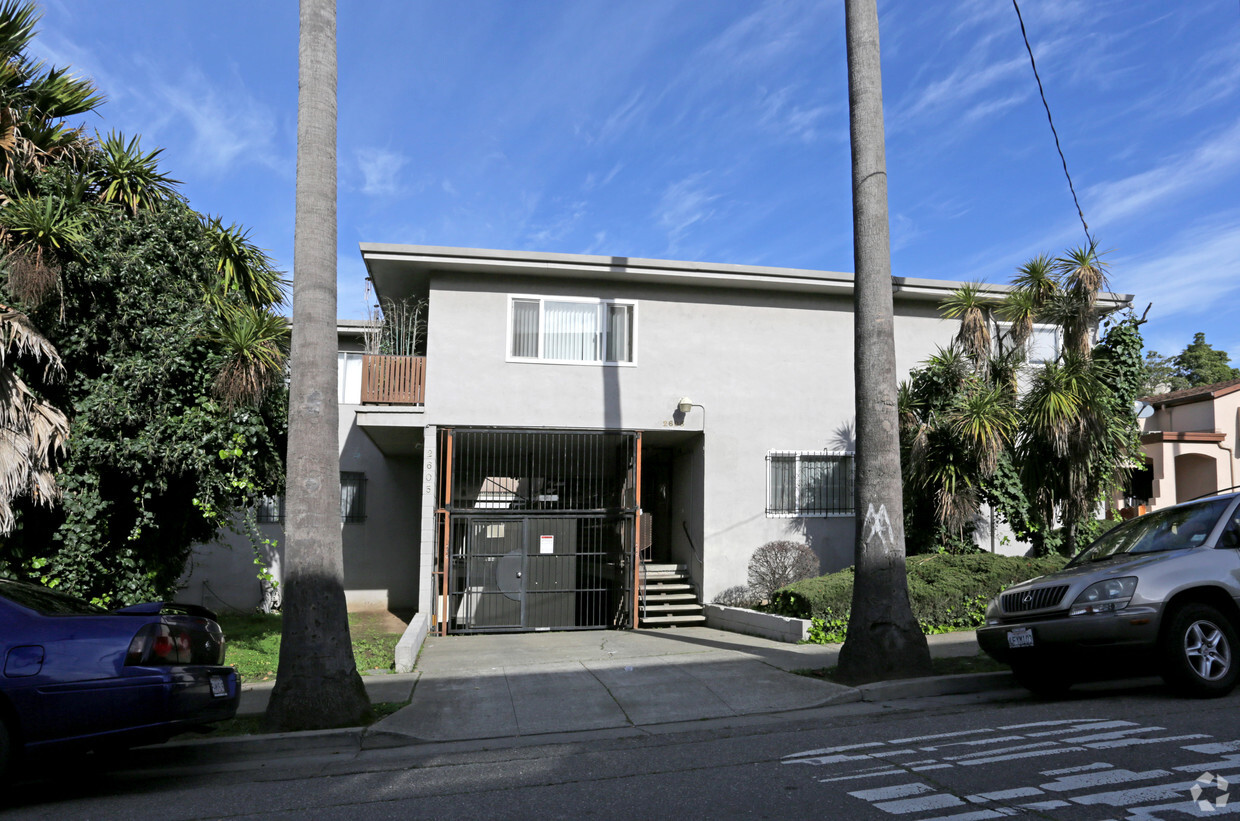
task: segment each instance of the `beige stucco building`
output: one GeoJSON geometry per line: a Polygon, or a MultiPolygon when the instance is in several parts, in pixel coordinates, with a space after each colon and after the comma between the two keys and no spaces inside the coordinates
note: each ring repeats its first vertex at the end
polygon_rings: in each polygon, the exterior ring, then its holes
{"type": "Polygon", "coordinates": [[[1240,438],[1240,379],[1182,390],[1145,398],[1145,402],[1153,407],[1154,413],[1143,421],[1142,448],[1147,461],[1151,482],[1149,501],[1152,510],[1236,487],[1238,483],[1237,443],[1240,438]]]}

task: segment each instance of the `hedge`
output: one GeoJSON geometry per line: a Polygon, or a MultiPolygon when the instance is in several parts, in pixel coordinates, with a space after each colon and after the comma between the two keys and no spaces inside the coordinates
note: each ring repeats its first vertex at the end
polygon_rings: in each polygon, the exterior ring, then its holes
{"type": "MultiPolygon", "coordinates": [[[[926,630],[933,632],[976,626],[988,600],[1010,585],[1060,569],[1067,561],[1062,557],[1033,558],[977,553],[964,555],[936,554],[912,556],[906,560],[910,601],[914,615],[926,630]]],[[[830,625],[846,624],[850,612],[853,582],[853,567],[841,571],[795,583],[776,591],[768,610],[785,616],[818,619],[830,625]]]]}

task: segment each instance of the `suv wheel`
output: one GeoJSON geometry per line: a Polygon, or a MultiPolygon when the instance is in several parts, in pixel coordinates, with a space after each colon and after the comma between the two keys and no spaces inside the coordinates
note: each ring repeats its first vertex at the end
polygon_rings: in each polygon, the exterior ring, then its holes
{"type": "Polygon", "coordinates": [[[1163,678],[1173,687],[1186,694],[1199,697],[1215,697],[1225,695],[1235,686],[1240,669],[1235,656],[1238,646],[1236,631],[1229,619],[1209,605],[1194,603],[1182,607],[1173,614],[1162,642],[1163,678]]]}

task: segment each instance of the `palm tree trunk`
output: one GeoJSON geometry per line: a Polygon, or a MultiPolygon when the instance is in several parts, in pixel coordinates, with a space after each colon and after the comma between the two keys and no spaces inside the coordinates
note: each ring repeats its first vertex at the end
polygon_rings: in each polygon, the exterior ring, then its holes
{"type": "Polygon", "coordinates": [[[300,0],[300,21],[295,253],[286,507],[283,634],[277,679],[266,714],[268,724],[279,731],[357,725],[369,710],[367,695],[357,671],[351,645],[343,587],[336,379],[336,125],[336,12],[334,0],[300,0]]]}
{"type": "Polygon", "coordinates": [[[855,576],[847,639],[839,658],[839,675],[847,681],[863,682],[930,671],[928,646],[909,605],[906,577],[890,255],[880,61],[876,0],[845,0],[854,209],[855,401],[857,422],[855,576]]]}

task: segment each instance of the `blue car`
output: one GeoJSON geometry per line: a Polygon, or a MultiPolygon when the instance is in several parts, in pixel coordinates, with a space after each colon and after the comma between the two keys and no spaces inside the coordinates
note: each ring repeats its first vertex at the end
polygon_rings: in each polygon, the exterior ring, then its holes
{"type": "Polygon", "coordinates": [[[160,743],[176,734],[235,716],[241,692],[235,669],[224,665],[224,637],[212,611],[192,605],[160,603],[141,604],[110,612],[62,592],[0,578],[0,751],[0,775],[21,754],[68,747],[86,749],[160,743]]]}

